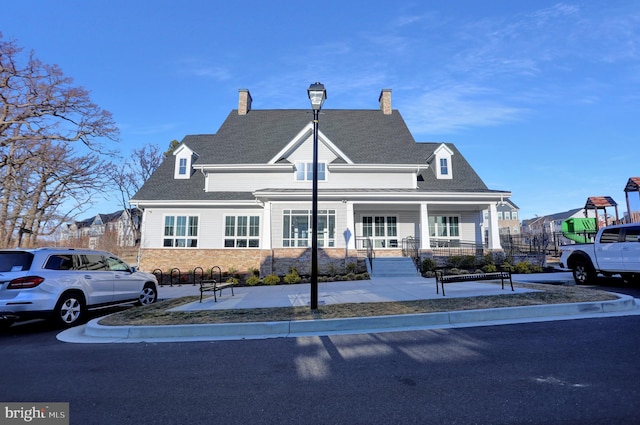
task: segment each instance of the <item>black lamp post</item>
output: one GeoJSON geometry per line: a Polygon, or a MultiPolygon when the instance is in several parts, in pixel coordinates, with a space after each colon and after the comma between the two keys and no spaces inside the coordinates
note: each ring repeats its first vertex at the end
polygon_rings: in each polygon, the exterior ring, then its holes
{"type": "Polygon", "coordinates": [[[315,311],[318,307],[318,237],[317,233],[318,227],[318,120],[319,112],[326,98],[326,91],[323,84],[317,82],[309,86],[308,93],[313,112],[313,173],[312,196],[312,248],[311,271],[311,295],[310,308],[315,311]]]}

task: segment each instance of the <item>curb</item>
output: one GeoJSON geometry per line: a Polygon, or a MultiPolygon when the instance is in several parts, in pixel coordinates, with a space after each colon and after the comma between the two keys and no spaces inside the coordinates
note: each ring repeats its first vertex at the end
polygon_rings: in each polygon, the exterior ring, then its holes
{"type": "Polygon", "coordinates": [[[143,340],[221,340],[290,337],[313,335],[327,335],[339,333],[377,332],[407,330],[431,327],[451,327],[476,325],[480,326],[489,322],[523,320],[559,316],[563,318],[576,318],[583,315],[629,312],[638,308],[634,297],[619,295],[621,299],[608,301],[544,305],[432,313],[317,320],[268,322],[150,326],[106,326],[98,324],[99,319],[92,320],[83,327],[73,328],[58,335],[58,339],[67,342],[135,342],[143,340]]]}

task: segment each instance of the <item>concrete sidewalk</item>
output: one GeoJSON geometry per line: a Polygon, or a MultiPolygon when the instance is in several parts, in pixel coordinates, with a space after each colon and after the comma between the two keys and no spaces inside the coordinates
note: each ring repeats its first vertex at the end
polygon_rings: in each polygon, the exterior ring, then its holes
{"type": "MultiPolygon", "coordinates": [[[[89,343],[141,342],[146,341],[163,342],[285,337],[347,333],[360,333],[518,323],[525,321],[557,320],[608,315],[640,314],[635,301],[632,297],[623,296],[618,300],[610,301],[506,308],[392,316],[296,321],[219,324],[154,326],[103,326],[98,324],[99,319],[92,320],[88,324],[67,330],[58,335],[58,339],[66,342],[89,343]]],[[[436,294],[435,279],[417,278],[398,280],[391,278],[375,278],[371,280],[319,283],[318,288],[319,305],[346,303],[385,302],[443,298],[442,293],[436,294]]],[[[229,288],[224,289],[216,303],[212,294],[207,293],[202,303],[197,301],[173,309],[179,311],[308,306],[310,298],[310,284],[245,287],[235,288],[233,297],[229,288]]],[[[485,296],[531,292],[531,289],[516,288],[513,293],[507,281],[503,291],[499,281],[450,283],[446,285],[446,298],[485,296]]],[[[573,282],[571,273],[513,275],[513,282],[532,283],[569,284],[573,282]]],[[[192,285],[159,287],[159,299],[166,299],[199,294],[199,287],[192,285]]]]}

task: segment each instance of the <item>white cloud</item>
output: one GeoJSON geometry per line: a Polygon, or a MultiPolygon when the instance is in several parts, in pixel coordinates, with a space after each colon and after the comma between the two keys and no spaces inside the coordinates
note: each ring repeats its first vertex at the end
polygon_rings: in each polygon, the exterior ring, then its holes
{"type": "Polygon", "coordinates": [[[453,133],[468,127],[492,126],[520,119],[528,110],[503,104],[497,100],[493,102],[489,89],[474,86],[462,85],[448,85],[434,89],[426,90],[412,102],[404,99],[403,114],[413,132],[419,134],[432,134],[453,133]]]}

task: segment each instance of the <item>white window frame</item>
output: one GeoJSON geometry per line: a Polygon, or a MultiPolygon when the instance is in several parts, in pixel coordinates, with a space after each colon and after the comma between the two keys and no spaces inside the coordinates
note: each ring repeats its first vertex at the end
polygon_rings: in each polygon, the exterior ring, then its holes
{"type": "Polygon", "coordinates": [[[437,179],[453,179],[453,164],[452,160],[453,152],[443,143],[434,151],[435,161],[434,168],[437,179]]]}
{"type": "Polygon", "coordinates": [[[200,215],[172,214],[166,214],[163,216],[162,237],[162,248],[198,248],[199,244],[200,222],[200,215]],[[171,224],[166,220],[172,218],[171,224]],[[195,219],[195,225],[192,223],[195,219]],[[171,243],[167,244],[168,240],[171,243]]]}
{"type": "Polygon", "coordinates": [[[439,159],[440,174],[443,176],[447,176],[449,173],[449,171],[448,158],[444,157],[439,159]]]}
{"type": "Polygon", "coordinates": [[[230,214],[224,216],[223,229],[223,246],[230,249],[243,248],[253,249],[260,248],[260,223],[261,219],[260,215],[240,214],[234,215],[230,214]]]}
{"type": "Polygon", "coordinates": [[[454,241],[460,241],[460,222],[461,224],[460,216],[454,214],[452,215],[431,215],[428,217],[429,233],[432,247],[448,246],[449,242],[454,241]]]}
{"type": "Polygon", "coordinates": [[[178,158],[179,165],[178,166],[178,174],[182,176],[185,176],[187,173],[188,159],[186,158],[178,158]]]}
{"type": "Polygon", "coordinates": [[[398,229],[399,219],[397,215],[382,215],[368,214],[362,216],[360,220],[362,225],[362,236],[367,239],[371,239],[374,248],[379,248],[383,249],[388,248],[398,248],[399,244],[398,229]]]}
{"type": "MultiPolygon", "coordinates": [[[[300,210],[288,209],[283,211],[282,216],[283,231],[282,234],[282,244],[283,248],[291,248],[310,247],[312,241],[311,237],[312,231],[312,210],[300,210]],[[307,228],[296,227],[292,225],[293,219],[296,218],[306,218],[307,228]]],[[[337,219],[336,210],[332,209],[325,209],[323,210],[318,210],[318,247],[323,248],[327,247],[331,248],[336,246],[336,221],[337,219]],[[324,229],[322,227],[323,220],[325,224],[324,229]]]]}
{"type": "MultiPolygon", "coordinates": [[[[297,161],[295,165],[294,178],[295,182],[307,182],[313,180],[313,161],[297,161]]],[[[327,163],[323,161],[318,161],[318,181],[328,181],[327,163]]]]}

